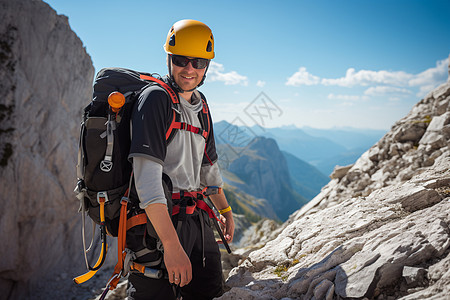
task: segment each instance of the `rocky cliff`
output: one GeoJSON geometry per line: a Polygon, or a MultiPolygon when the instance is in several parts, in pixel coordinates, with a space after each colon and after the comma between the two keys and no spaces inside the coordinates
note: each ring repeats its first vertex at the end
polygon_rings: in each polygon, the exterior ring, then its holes
{"type": "MultiPolygon", "coordinates": [[[[54,10],[41,1],[25,0],[0,0],[0,202],[2,206],[0,213],[0,299],[24,299],[28,298],[39,299],[35,291],[50,286],[50,282],[61,280],[56,289],[71,283],[71,277],[82,271],[83,263],[81,247],[78,205],[72,193],[76,176],[75,167],[81,109],[89,100],[94,70],[91,60],[79,38],[71,31],[66,17],[57,15],[54,10]]],[[[45,299],[54,298],[50,292],[45,299]]]]}
{"type": "Polygon", "coordinates": [[[240,265],[231,271],[226,283],[232,288],[219,299],[422,299],[449,299],[450,291],[450,84],[449,80],[416,104],[408,115],[394,124],[390,132],[359,158],[354,165],[336,168],[332,175],[332,181],[309,203],[291,215],[288,221],[279,229],[262,230],[274,239],[258,250],[241,252],[243,256],[240,265]]]}

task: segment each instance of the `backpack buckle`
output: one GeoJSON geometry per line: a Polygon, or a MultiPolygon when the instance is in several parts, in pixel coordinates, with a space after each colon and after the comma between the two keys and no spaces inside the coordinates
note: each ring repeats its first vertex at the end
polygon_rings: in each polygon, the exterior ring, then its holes
{"type": "Polygon", "coordinates": [[[218,194],[222,193],[222,188],[221,188],[217,186],[208,186],[202,190],[202,194],[207,197],[208,196],[216,194],[218,194]]]}
{"type": "Polygon", "coordinates": [[[121,204],[125,204],[124,203],[128,204],[130,201],[129,202],[129,197],[123,196],[121,199],[121,204]]]}
{"type": "Polygon", "coordinates": [[[105,157],[105,160],[102,160],[100,164],[100,167],[101,171],[106,172],[110,172],[112,170],[113,164],[113,163],[109,157],[105,157]]]}
{"type": "Polygon", "coordinates": [[[107,192],[105,191],[101,191],[103,192],[98,192],[97,195],[97,201],[100,205],[101,202],[103,202],[105,203],[109,201],[108,198],[107,192]]]}

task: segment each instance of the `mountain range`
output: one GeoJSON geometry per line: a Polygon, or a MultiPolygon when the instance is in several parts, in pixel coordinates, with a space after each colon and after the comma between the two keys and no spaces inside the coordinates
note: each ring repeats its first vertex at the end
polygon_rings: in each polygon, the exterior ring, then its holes
{"type": "Polygon", "coordinates": [[[258,126],[248,127],[231,124],[225,121],[221,121],[214,124],[216,139],[217,144],[228,144],[234,147],[244,147],[257,136],[262,136],[274,139],[281,150],[287,152],[308,163],[314,166],[325,175],[330,175],[336,165],[347,165],[355,162],[357,158],[382,137],[387,131],[372,129],[358,129],[345,127],[343,128],[319,129],[307,127],[299,128],[294,126],[290,126],[275,128],[263,128],[258,126]]]}

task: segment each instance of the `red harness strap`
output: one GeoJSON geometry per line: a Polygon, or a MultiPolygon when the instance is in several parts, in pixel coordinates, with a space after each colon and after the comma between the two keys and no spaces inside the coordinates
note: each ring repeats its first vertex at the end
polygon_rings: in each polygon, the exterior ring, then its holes
{"type": "Polygon", "coordinates": [[[207,212],[210,218],[213,218],[219,221],[218,219],[210,207],[202,200],[197,200],[197,206],[198,208],[203,210],[207,212]]]}
{"type": "MultiPolygon", "coordinates": [[[[186,214],[193,214],[196,208],[202,209],[203,210],[207,213],[210,218],[213,218],[220,222],[220,221],[212,210],[205,201],[201,200],[204,196],[203,192],[197,192],[193,192],[173,193],[172,195],[172,199],[177,200],[181,199],[183,197],[190,197],[195,199],[194,205],[186,207],[186,214]]],[[[180,206],[178,205],[174,205],[172,211],[172,217],[180,212],[180,206]]]]}
{"type": "MultiPolygon", "coordinates": [[[[193,214],[197,205],[195,201],[194,204],[186,207],[186,214],[193,214]]],[[[180,212],[180,206],[178,205],[174,205],[172,211],[172,217],[180,212]]]]}
{"type": "Polygon", "coordinates": [[[200,192],[192,191],[194,192],[190,192],[174,193],[172,195],[172,199],[175,200],[179,200],[183,197],[189,197],[197,199],[199,198],[203,198],[203,194],[200,192]]]}
{"type": "Polygon", "coordinates": [[[208,136],[208,132],[202,129],[186,123],[182,122],[173,122],[171,127],[175,129],[178,129],[188,131],[197,134],[201,135],[202,137],[206,139],[208,136]]]}

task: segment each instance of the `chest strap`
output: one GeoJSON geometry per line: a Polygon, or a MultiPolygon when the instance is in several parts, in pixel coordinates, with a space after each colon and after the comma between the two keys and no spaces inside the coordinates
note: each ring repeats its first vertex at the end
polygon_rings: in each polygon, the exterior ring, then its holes
{"type": "Polygon", "coordinates": [[[207,139],[208,135],[208,132],[198,127],[193,126],[184,122],[175,122],[172,124],[172,128],[175,129],[183,130],[191,132],[195,134],[199,134],[200,135],[205,139],[207,139]]]}

